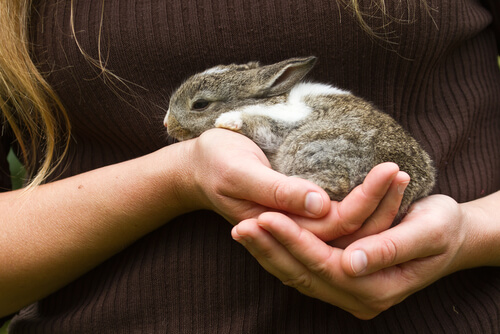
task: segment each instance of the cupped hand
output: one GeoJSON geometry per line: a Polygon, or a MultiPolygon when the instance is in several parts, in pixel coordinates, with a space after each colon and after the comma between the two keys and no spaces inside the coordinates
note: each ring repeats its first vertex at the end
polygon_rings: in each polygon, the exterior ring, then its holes
{"type": "Polygon", "coordinates": [[[298,178],[285,176],[272,170],[266,157],[259,147],[245,136],[222,129],[213,129],[202,134],[199,138],[184,142],[187,161],[183,164],[187,167],[180,172],[179,193],[185,198],[181,201],[188,205],[187,211],[201,208],[213,210],[234,224],[244,219],[255,218],[261,213],[271,210],[283,212],[325,240],[331,240],[343,235],[348,235],[338,243],[348,243],[357,238],[383,230],[391,225],[398,210],[404,189],[408,183],[410,177],[405,173],[400,171],[395,163],[386,163],[376,166],[368,175],[363,184],[357,187],[341,202],[330,202],[328,195],[318,186],[308,181],[298,178]]]}
{"type": "Polygon", "coordinates": [[[320,218],[330,211],[331,202],[328,196],[320,187],[306,180],[286,176],[272,170],[266,157],[259,147],[247,137],[234,132],[222,129],[213,129],[203,133],[200,137],[178,144],[186,146],[186,169],[179,172],[182,187],[179,191],[184,198],[183,202],[191,206],[186,210],[201,209],[209,209],[218,213],[234,224],[244,219],[255,218],[263,212],[273,210],[292,213],[297,216],[308,218],[320,218]]]}
{"type": "Polygon", "coordinates": [[[362,184],[356,187],[340,202],[332,201],[330,211],[324,216],[318,219],[307,219],[291,214],[287,215],[302,227],[310,231],[324,241],[330,241],[337,247],[345,247],[354,241],[365,236],[380,232],[390,227],[396,219],[405,189],[410,181],[410,177],[407,173],[399,171],[399,167],[393,163],[383,163],[374,167],[367,175],[362,184]]]}
{"type": "Polygon", "coordinates": [[[308,230],[300,226],[287,216],[274,212],[263,213],[259,218],[246,220],[233,228],[232,234],[233,238],[243,244],[264,268],[279,279],[285,284],[295,288],[305,294],[337,306],[362,319],[370,319],[392,306],[400,302],[410,295],[446,275],[471,265],[470,257],[465,241],[470,222],[460,206],[452,198],[436,195],[424,199],[413,205],[408,214],[399,225],[355,241],[344,250],[325,243],[308,230]]]}

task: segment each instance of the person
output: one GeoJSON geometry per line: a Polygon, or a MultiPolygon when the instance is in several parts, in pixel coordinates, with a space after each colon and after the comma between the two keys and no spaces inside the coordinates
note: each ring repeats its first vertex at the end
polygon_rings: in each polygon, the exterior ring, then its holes
{"type": "MultiPolygon", "coordinates": [[[[3,124],[1,154],[5,157],[12,143],[31,172],[33,183],[26,189],[1,193],[0,318],[15,314],[8,329],[13,333],[245,332],[250,333],[379,332],[500,332],[500,221],[500,72],[496,61],[499,5],[494,1],[453,0],[375,1],[275,0],[271,2],[169,1],[28,0],[3,2],[0,6],[3,27],[1,59],[3,124]],[[390,161],[375,167],[363,182],[341,202],[330,202],[323,190],[310,182],[273,172],[261,150],[246,137],[226,130],[212,130],[191,141],[175,143],[166,135],[162,122],[171,92],[191,74],[221,63],[241,63],[253,60],[270,63],[295,56],[315,54],[320,60],[310,79],[333,84],[374,102],[407,129],[433,157],[438,177],[434,194],[414,204],[400,224],[390,227],[409,177],[390,161]]],[[[7,162],[1,160],[2,189],[10,188],[7,162]]]]}

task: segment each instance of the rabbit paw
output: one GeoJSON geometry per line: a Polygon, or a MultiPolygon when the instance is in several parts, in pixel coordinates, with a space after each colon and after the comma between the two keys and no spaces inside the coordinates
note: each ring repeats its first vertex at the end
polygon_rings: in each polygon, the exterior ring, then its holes
{"type": "Polygon", "coordinates": [[[241,129],[243,124],[243,120],[241,118],[241,113],[239,112],[229,112],[219,116],[215,122],[215,126],[218,128],[223,128],[228,129],[233,131],[237,131],[241,129]]]}

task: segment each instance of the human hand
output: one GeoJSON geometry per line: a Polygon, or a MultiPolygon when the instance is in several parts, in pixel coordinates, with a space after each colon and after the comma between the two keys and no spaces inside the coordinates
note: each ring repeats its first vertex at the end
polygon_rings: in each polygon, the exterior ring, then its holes
{"type": "Polygon", "coordinates": [[[264,268],[283,282],[305,294],[337,306],[362,319],[369,319],[444,276],[458,270],[481,264],[472,245],[478,243],[466,238],[472,234],[477,235],[477,229],[473,229],[469,215],[465,214],[463,208],[452,199],[441,195],[434,195],[415,203],[408,214],[399,225],[379,233],[362,238],[349,245],[345,250],[330,246],[286,216],[278,213],[270,212],[262,214],[258,219],[247,220],[234,227],[232,233],[233,238],[243,244],[264,268]]]}
{"type": "Polygon", "coordinates": [[[285,176],[271,169],[267,158],[258,146],[246,137],[231,131],[220,129],[212,129],[204,133],[198,138],[177,144],[187,146],[185,156],[187,160],[183,165],[187,167],[179,172],[180,185],[179,194],[185,198],[181,202],[186,203],[186,211],[191,211],[197,209],[211,209],[224,217],[233,224],[245,219],[254,218],[265,211],[276,210],[289,213],[303,217],[305,222],[309,218],[320,218],[330,211],[331,202],[328,196],[320,187],[303,179],[285,176]]]}
{"type": "Polygon", "coordinates": [[[399,167],[393,163],[383,163],[374,167],[368,174],[361,185],[356,187],[340,202],[333,201],[329,212],[324,216],[317,219],[305,219],[299,216],[287,215],[302,227],[310,231],[324,241],[329,241],[337,247],[344,248],[352,242],[365,236],[377,233],[387,229],[392,225],[398,213],[404,191],[410,180],[408,173],[399,171],[399,167]]]}

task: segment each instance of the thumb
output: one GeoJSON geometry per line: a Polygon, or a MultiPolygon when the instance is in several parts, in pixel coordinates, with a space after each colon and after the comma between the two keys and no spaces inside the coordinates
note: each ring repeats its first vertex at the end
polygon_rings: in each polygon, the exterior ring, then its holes
{"type": "Polygon", "coordinates": [[[378,234],[372,235],[358,240],[346,248],[341,259],[343,271],[350,276],[365,276],[380,270],[402,264],[415,259],[427,257],[442,252],[443,246],[439,239],[439,233],[434,233],[435,236],[430,235],[426,229],[424,224],[409,220],[378,234]]]}
{"type": "Polygon", "coordinates": [[[281,211],[306,217],[316,218],[325,216],[329,211],[331,204],[330,198],[323,189],[311,182],[300,178],[286,176],[275,171],[265,166],[261,165],[259,170],[252,170],[258,175],[258,179],[247,177],[241,187],[246,191],[246,199],[254,201],[264,206],[281,211]]]}

